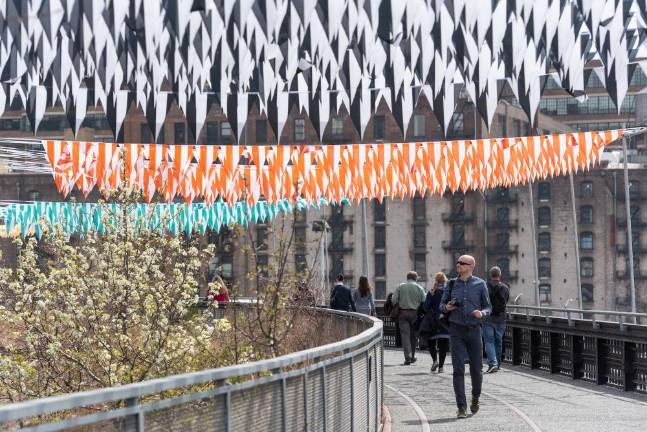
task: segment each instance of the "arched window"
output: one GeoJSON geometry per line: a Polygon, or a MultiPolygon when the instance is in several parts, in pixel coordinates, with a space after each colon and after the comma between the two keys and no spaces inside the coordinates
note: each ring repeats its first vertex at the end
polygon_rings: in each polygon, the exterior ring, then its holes
{"type": "Polygon", "coordinates": [[[509,233],[498,233],[496,237],[496,248],[499,249],[504,252],[508,250],[509,248],[509,233]]]}
{"type": "Polygon", "coordinates": [[[505,223],[509,222],[509,215],[510,211],[508,207],[498,207],[496,211],[496,219],[498,223],[505,223]]]}
{"type": "Polygon", "coordinates": [[[580,249],[585,250],[592,250],[593,248],[593,233],[591,232],[582,232],[580,235],[580,249]]]}
{"type": "Polygon", "coordinates": [[[508,258],[500,258],[496,261],[496,265],[501,269],[502,278],[505,279],[509,278],[510,274],[510,259],[508,258]]]}
{"type": "Polygon", "coordinates": [[[551,284],[541,284],[540,283],[539,288],[540,301],[542,304],[551,302],[551,284]]]}

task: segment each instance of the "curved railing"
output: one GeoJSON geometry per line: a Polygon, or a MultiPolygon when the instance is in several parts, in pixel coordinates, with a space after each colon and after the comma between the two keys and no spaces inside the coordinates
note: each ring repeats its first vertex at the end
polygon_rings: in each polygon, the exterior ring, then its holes
{"type": "Polygon", "coordinates": [[[293,431],[314,430],[343,431],[364,430],[377,431],[380,427],[383,385],[383,354],[382,321],[360,314],[317,309],[309,309],[308,314],[318,314],[338,337],[336,342],[275,358],[244,364],[156,379],[117,387],[101,389],[0,406],[0,429],[20,427],[21,423],[38,418],[38,425],[25,429],[34,431],[85,430],[118,431],[152,431],[171,430],[194,431],[293,431]],[[56,416],[66,419],[47,422],[56,416]]]}

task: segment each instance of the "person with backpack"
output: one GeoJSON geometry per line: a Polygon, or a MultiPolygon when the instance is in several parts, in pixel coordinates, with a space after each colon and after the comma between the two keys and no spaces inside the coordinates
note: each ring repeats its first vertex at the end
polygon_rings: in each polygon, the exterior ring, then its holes
{"type": "Polygon", "coordinates": [[[427,293],[423,307],[425,315],[420,326],[420,330],[421,348],[422,346],[422,341],[426,340],[427,344],[433,363],[431,367],[431,373],[435,372],[442,373],[447,352],[449,351],[449,336],[446,327],[440,323],[439,318],[441,314],[440,309],[440,302],[443,294],[446,288],[447,278],[444,273],[440,272],[435,274],[433,286],[427,293]]]}
{"type": "Polygon", "coordinates": [[[353,299],[357,312],[372,316],[376,316],[376,311],[373,296],[371,291],[371,287],[366,276],[360,276],[358,289],[352,291],[353,299]]]}
{"type": "Polygon", "coordinates": [[[502,345],[503,337],[505,332],[506,306],[509,300],[510,290],[508,286],[501,281],[501,269],[495,265],[489,272],[490,280],[487,284],[490,300],[492,307],[492,314],[483,322],[483,332],[488,363],[488,368],[486,373],[494,373],[500,370],[502,358],[502,345]]]}

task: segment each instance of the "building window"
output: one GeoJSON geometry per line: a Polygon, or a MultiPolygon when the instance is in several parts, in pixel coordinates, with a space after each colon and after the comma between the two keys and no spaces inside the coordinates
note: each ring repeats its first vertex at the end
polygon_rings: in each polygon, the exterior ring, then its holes
{"type": "Polygon", "coordinates": [[[222,139],[223,143],[231,143],[233,138],[233,135],[231,126],[229,122],[221,122],[220,125],[220,135],[222,139]]]}
{"type": "Polygon", "coordinates": [[[305,129],[305,120],[303,119],[295,119],[294,122],[294,140],[298,142],[305,141],[306,136],[305,129]]]}
{"type": "Polygon", "coordinates": [[[592,250],[593,248],[593,233],[591,232],[582,232],[580,235],[580,249],[585,250],[592,250]]]}
{"type": "Polygon", "coordinates": [[[543,303],[550,303],[551,301],[551,285],[549,284],[540,284],[539,287],[540,302],[543,303]]]}
{"type": "Polygon", "coordinates": [[[382,202],[380,202],[376,199],[373,201],[374,205],[373,207],[374,211],[374,221],[377,222],[384,222],[386,219],[386,212],[385,205],[386,201],[382,199],[382,202]]]}
{"type": "Polygon", "coordinates": [[[28,200],[31,201],[38,201],[40,198],[40,192],[36,190],[30,190],[28,194],[28,200]]]}
{"type": "Polygon", "coordinates": [[[186,128],[184,123],[176,123],[174,124],[175,144],[185,144],[186,142],[185,130],[186,128]]]}
{"type": "Polygon", "coordinates": [[[375,298],[378,299],[386,299],[386,281],[375,281],[375,298]]]}
{"type": "Polygon", "coordinates": [[[455,215],[464,215],[464,195],[460,194],[454,194],[452,197],[452,214],[455,215]]]}
{"type": "Polygon", "coordinates": [[[378,277],[382,277],[386,276],[386,255],[384,254],[375,254],[374,258],[375,260],[375,276],[378,277]]]}
{"type": "Polygon", "coordinates": [[[591,206],[581,206],[580,209],[580,223],[583,224],[592,224],[593,222],[593,207],[591,206]]]}
{"type": "Polygon", "coordinates": [[[538,185],[538,198],[541,202],[542,201],[550,200],[551,196],[551,184],[548,182],[540,182],[538,185]]]}
{"type": "Polygon", "coordinates": [[[538,234],[538,248],[539,252],[550,252],[551,250],[551,234],[548,232],[543,232],[538,234]]]}
{"type": "Polygon", "coordinates": [[[307,210],[305,209],[298,209],[294,212],[295,222],[296,223],[306,223],[307,221],[307,210]]]}
{"type": "Polygon", "coordinates": [[[302,254],[296,254],[295,257],[295,269],[297,273],[299,273],[303,274],[308,272],[308,267],[306,255],[302,254]]]}
{"type": "Polygon", "coordinates": [[[255,133],[256,143],[266,143],[267,141],[267,121],[265,120],[256,120],[255,127],[256,125],[255,133]]]}
{"type": "Polygon", "coordinates": [[[505,251],[509,250],[509,240],[510,238],[509,233],[498,233],[496,237],[496,248],[500,250],[505,251]]]}
{"type": "Polygon", "coordinates": [[[508,258],[501,258],[496,261],[496,265],[501,269],[502,280],[510,277],[510,259],[508,258]]]}
{"type": "Polygon", "coordinates": [[[413,117],[413,136],[417,138],[424,137],[426,134],[426,119],[424,115],[420,114],[415,114],[413,117]]]}
{"type": "Polygon", "coordinates": [[[593,289],[593,285],[591,284],[582,284],[581,289],[582,300],[583,304],[591,304],[594,302],[593,289]]]}
{"type": "Polygon", "coordinates": [[[640,182],[636,180],[630,180],[629,183],[629,193],[631,198],[639,197],[640,193],[640,182]]]}
{"type": "Polygon", "coordinates": [[[452,117],[450,130],[452,136],[460,136],[464,135],[465,131],[464,122],[464,112],[455,112],[452,117]]]}
{"type": "Polygon", "coordinates": [[[538,224],[540,227],[543,226],[550,226],[551,222],[551,211],[550,207],[539,207],[538,210],[538,224]]]}
{"type": "Polygon", "coordinates": [[[149,128],[148,124],[144,123],[140,124],[140,142],[143,143],[152,143],[151,134],[150,128],[149,128]]]}
{"type": "Polygon", "coordinates": [[[385,117],[382,115],[378,115],[374,116],[374,123],[373,127],[374,139],[376,140],[380,140],[385,138],[385,117]]]}
{"type": "Polygon", "coordinates": [[[593,195],[593,182],[591,181],[582,181],[580,184],[580,197],[583,198],[591,198],[593,195]]]}
{"type": "Polygon", "coordinates": [[[422,253],[418,253],[414,254],[414,269],[418,274],[420,279],[426,279],[426,254],[422,253]]]}
{"type": "Polygon", "coordinates": [[[385,247],[386,240],[385,231],[385,226],[375,226],[374,229],[374,234],[375,236],[374,241],[374,245],[375,249],[384,249],[385,247]]]}
{"type": "Polygon", "coordinates": [[[465,244],[465,238],[464,225],[462,224],[456,224],[452,226],[452,239],[451,243],[456,246],[461,246],[465,244]]]}
{"type": "Polygon", "coordinates": [[[413,225],[413,240],[414,248],[422,249],[426,248],[426,225],[413,225]]]}
{"type": "Polygon", "coordinates": [[[506,200],[510,198],[510,196],[509,189],[505,187],[497,187],[494,191],[494,195],[496,199],[502,200],[506,200]]]}
{"type": "Polygon", "coordinates": [[[509,222],[509,212],[510,212],[508,207],[498,207],[496,211],[496,221],[501,224],[504,224],[509,222]]]}
{"type": "Polygon", "coordinates": [[[207,145],[214,145],[218,143],[218,136],[219,124],[216,122],[207,122],[206,127],[206,134],[207,132],[206,141],[207,145]]]}
{"type": "Polygon", "coordinates": [[[337,117],[336,117],[332,119],[332,125],[331,129],[332,135],[333,137],[338,139],[343,137],[344,124],[342,119],[337,117]]]}
{"type": "Polygon", "coordinates": [[[640,220],[640,208],[639,206],[631,205],[630,208],[630,217],[632,222],[639,222],[640,220]]]}
{"type": "Polygon", "coordinates": [[[294,230],[294,237],[295,245],[298,247],[304,248],[307,240],[306,227],[304,226],[297,226],[294,230]]]}
{"type": "Polygon", "coordinates": [[[260,254],[256,256],[256,258],[257,270],[260,276],[263,277],[268,277],[269,271],[269,256],[264,254],[260,254]]]}
{"type": "Polygon", "coordinates": [[[332,260],[331,274],[330,275],[331,279],[335,277],[340,274],[342,274],[343,276],[344,270],[343,255],[341,254],[332,254],[331,258],[332,260]]]}
{"type": "Polygon", "coordinates": [[[426,218],[425,199],[417,195],[413,199],[413,217],[414,221],[424,221],[426,218]]]}
{"type": "Polygon", "coordinates": [[[267,250],[267,227],[263,226],[257,226],[256,229],[256,245],[257,251],[262,251],[267,250]]]}
{"type": "Polygon", "coordinates": [[[538,269],[539,277],[545,277],[547,278],[551,276],[551,259],[549,258],[540,258],[538,261],[538,269]]]}
{"type": "Polygon", "coordinates": [[[581,277],[593,277],[594,272],[593,271],[593,258],[589,257],[584,257],[580,259],[580,273],[581,277]]]}

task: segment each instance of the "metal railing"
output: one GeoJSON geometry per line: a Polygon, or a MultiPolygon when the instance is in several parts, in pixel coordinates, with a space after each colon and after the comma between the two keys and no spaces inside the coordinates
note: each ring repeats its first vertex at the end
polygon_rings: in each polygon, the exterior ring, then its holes
{"type": "Polygon", "coordinates": [[[627,324],[642,324],[647,325],[647,314],[643,313],[636,313],[621,311],[595,310],[583,309],[576,309],[553,307],[541,307],[525,305],[508,305],[507,308],[508,313],[524,314],[528,320],[532,317],[543,317],[549,324],[552,318],[566,318],[569,326],[575,326],[575,319],[579,319],[591,322],[593,328],[599,328],[600,322],[611,323],[617,323],[619,329],[624,330],[627,324]]]}
{"type": "Polygon", "coordinates": [[[30,431],[88,430],[115,431],[150,431],[171,430],[194,431],[320,431],[378,431],[381,426],[381,411],[383,396],[383,329],[381,320],[360,314],[308,308],[305,313],[322,315],[316,318],[339,338],[336,342],[275,358],[244,364],[161,378],[123,386],[82,392],[0,406],[0,429],[24,427],[30,431]]]}

